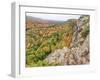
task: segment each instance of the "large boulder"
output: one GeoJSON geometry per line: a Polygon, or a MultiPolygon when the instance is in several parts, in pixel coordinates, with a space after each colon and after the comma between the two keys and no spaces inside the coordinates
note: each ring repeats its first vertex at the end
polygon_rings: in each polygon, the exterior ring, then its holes
{"type": "Polygon", "coordinates": [[[73,47],[69,49],[70,48],[65,47],[62,49],[58,49],[53,52],[49,55],[47,57],[45,60],[49,63],[51,64],[52,63],[57,63],[61,65],[71,65],[84,64],[88,64],[90,60],[89,55],[89,35],[87,35],[87,36],[83,43],[80,47],[73,47]]]}

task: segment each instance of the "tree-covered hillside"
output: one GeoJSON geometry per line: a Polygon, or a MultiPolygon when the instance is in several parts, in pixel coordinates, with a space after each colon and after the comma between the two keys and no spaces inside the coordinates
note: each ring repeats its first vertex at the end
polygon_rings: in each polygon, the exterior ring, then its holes
{"type": "MultiPolygon", "coordinates": [[[[72,49],[79,48],[79,50],[81,50],[79,53],[80,54],[82,50],[81,49],[83,44],[86,44],[84,43],[85,42],[85,40],[89,34],[89,16],[85,16],[85,15],[81,16],[79,19],[71,19],[63,22],[56,22],[54,23],[52,22],[52,23],[50,23],[49,22],[48,23],[47,22],[46,23],[44,21],[42,21],[42,19],[38,21],[35,21],[35,20],[26,20],[26,67],[33,67],[33,66],[56,66],[56,65],[64,65],[65,63],[66,65],[70,63],[67,63],[68,62],[67,58],[64,58],[65,56],[62,55],[66,55],[67,53],[68,52],[69,55],[72,54],[73,57],[75,57],[76,54],[74,54],[71,52],[72,51],[72,49]],[[61,56],[63,56],[63,62],[60,61],[61,58],[61,56]],[[65,52],[63,52],[63,49],[67,49],[67,52],[66,52],[66,50],[65,50],[65,52]],[[60,57],[57,57],[58,54],[61,54],[59,55],[60,57]],[[64,61],[66,61],[67,60],[67,62],[64,63],[64,61]],[[51,56],[55,54],[55,56],[51,56]],[[53,61],[53,59],[57,59],[53,61]],[[69,49],[69,52],[68,52],[68,49],[69,49]],[[79,26],[78,24],[80,24],[79,26]],[[57,53],[56,51],[58,51],[57,53]],[[59,58],[58,60],[57,58],[59,58]],[[60,51],[60,50],[62,50],[60,51]]],[[[75,58],[73,63],[71,63],[73,65],[73,64],[79,64],[77,60],[75,61],[75,58]]],[[[89,62],[89,58],[88,58],[88,61],[85,62],[89,62]]],[[[87,47],[88,48],[88,51],[89,51],[89,48],[87,47]]],[[[69,58],[71,57],[69,56],[69,58]]],[[[81,63],[82,65],[83,63],[81,63]]],[[[88,43],[89,46],[89,43],[88,43]]],[[[78,52],[77,53],[78,54],[78,52]]],[[[89,54],[89,52],[88,53],[89,54]]],[[[28,16],[27,16],[28,17],[28,16]]],[[[84,47],[85,48],[85,47],[84,47]]],[[[83,52],[84,53],[84,52],[83,52]]],[[[82,62],[82,61],[81,61],[82,62]]]]}

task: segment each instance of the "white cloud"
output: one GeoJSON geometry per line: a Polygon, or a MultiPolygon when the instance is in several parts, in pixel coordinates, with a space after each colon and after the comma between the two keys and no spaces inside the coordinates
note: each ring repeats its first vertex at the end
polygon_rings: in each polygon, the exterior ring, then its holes
{"type": "Polygon", "coordinates": [[[45,14],[41,13],[43,14],[39,13],[26,13],[26,16],[30,16],[44,19],[51,20],[64,21],[68,20],[69,19],[77,19],[81,16],[79,15],[73,15],[69,14],[71,15],[67,14],[69,15],[57,14],[45,14]]]}

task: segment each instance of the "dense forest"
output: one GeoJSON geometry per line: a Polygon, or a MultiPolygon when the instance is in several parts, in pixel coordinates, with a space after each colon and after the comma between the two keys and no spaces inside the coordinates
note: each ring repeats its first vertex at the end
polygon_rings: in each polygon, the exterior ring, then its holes
{"type": "Polygon", "coordinates": [[[90,28],[89,24],[89,20],[90,20],[88,15],[82,15],[78,18],[80,19],[70,19],[65,21],[61,21],[45,20],[29,16],[26,16],[26,50],[26,67],[30,67],[45,66],[69,65],[76,65],[85,64],[89,64],[90,60],[89,55],[90,55],[89,50],[89,28],[90,28]]]}

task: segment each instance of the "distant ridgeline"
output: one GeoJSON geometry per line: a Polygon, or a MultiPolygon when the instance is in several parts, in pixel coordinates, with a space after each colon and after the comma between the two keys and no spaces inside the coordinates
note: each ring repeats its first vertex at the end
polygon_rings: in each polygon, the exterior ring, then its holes
{"type": "MultiPolygon", "coordinates": [[[[26,67],[43,66],[50,66],[63,65],[83,64],[89,63],[89,48],[88,44],[89,28],[89,16],[87,15],[83,15],[78,19],[70,19],[66,21],[65,22],[61,21],[45,20],[28,16],[27,15],[26,22],[26,67]],[[80,54],[79,58],[74,56],[76,56],[76,55],[74,51],[72,53],[71,51],[75,49],[78,48],[76,51],[78,50],[79,51],[80,49],[80,52],[77,52],[77,55],[80,54]],[[86,60],[82,62],[81,58],[82,54],[81,56],[82,53],[85,53],[83,54],[88,53],[84,56],[86,56],[86,60]],[[87,52],[83,52],[86,50],[84,49],[83,49],[84,51],[82,52],[81,48],[83,48],[85,47],[87,47],[87,52]],[[72,63],[70,62],[72,57],[76,59],[73,59],[72,63]],[[67,58],[65,56],[68,53],[69,58],[67,58]],[[85,43],[87,39],[87,45],[85,45],[85,43]],[[59,57],[57,56],[59,53],[59,57]],[[70,57],[69,55],[73,55],[71,56],[70,57]],[[83,47],[83,43],[84,45],[84,47],[83,47]],[[65,52],[63,51],[64,49],[65,51],[65,52]],[[80,61],[79,59],[80,57],[80,61]]],[[[82,58],[83,60],[83,57],[82,58]]]]}

